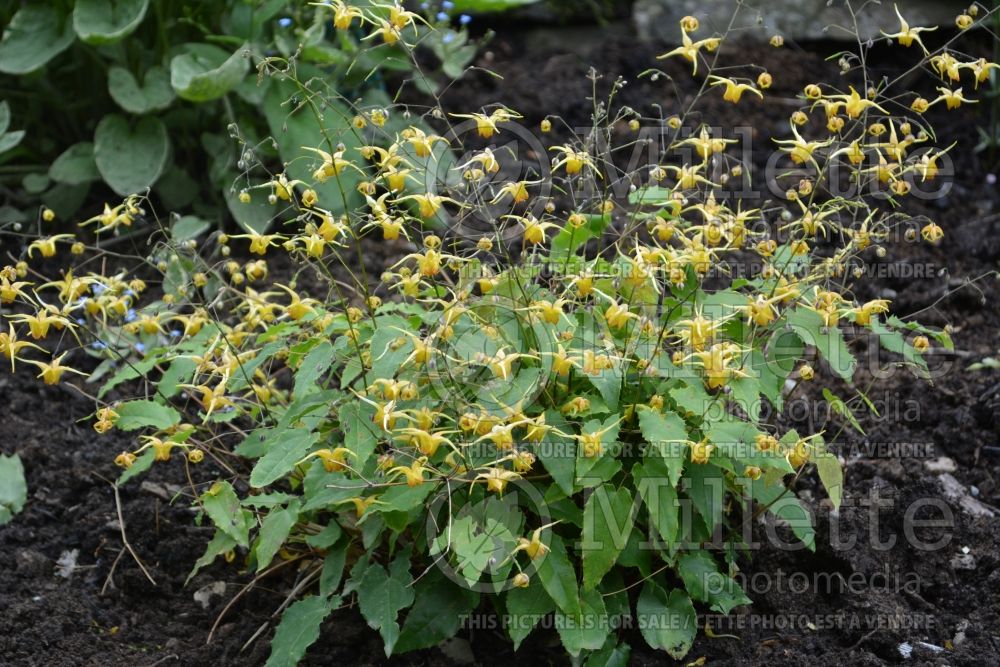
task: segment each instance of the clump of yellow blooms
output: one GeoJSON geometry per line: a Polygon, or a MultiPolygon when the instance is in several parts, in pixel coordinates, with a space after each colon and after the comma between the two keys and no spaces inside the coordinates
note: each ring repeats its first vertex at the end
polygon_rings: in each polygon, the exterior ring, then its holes
{"type": "MultiPolygon", "coordinates": [[[[243,206],[258,198],[295,215],[289,224],[213,236],[196,244],[163,244],[147,262],[163,276],[154,289],[124,272],[100,271],[93,262],[48,281],[34,267],[55,257],[68,262],[89,238],[83,233],[116,234],[144,219],[146,203],[136,195],[79,224],[83,229],[32,239],[18,264],[0,269],[0,300],[4,308],[0,350],[10,363],[34,364],[45,384],[64,382],[95,358],[111,389],[142,373],[159,389],[155,397],[95,405],[95,431],[149,427],[115,462],[129,469],[143,458],[167,465],[229,460],[233,452],[283,468],[262,486],[284,479],[332,490],[329,512],[353,530],[374,513],[396,522],[413,508],[394,505],[410,498],[505,498],[522,485],[543,484],[556,503],[601,485],[635,487],[633,461],[618,460],[613,441],[664,441],[683,449],[681,462],[758,489],[824,455],[821,438],[771,435],[753,407],[762,397],[780,405],[787,381],[822,379],[825,365],[801,362],[804,345],[813,345],[835,373],[849,376],[847,360],[828,356],[846,331],[893,337],[893,350],[924,353],[947,336],[894,320],[889,300],[856,301],[846,280],[855,266],[879,252],[901,215],[888,213],[861,194],[873,189],[904,202],[917,182],[934,180],[940,155],[923,115],[933,107],[957,108],[997,64],[964,60],[949,47],[930,53],[921,38],[931,29],[910,26],[900,15],[900,28],[884,36],[910,48],[943,80],[936,99],[848,85],[844,91],[820,82],[807,85],[775,145],[788,172],[777,205],[732,196],[723,186],[750,174],[732,150],[738,141],[678,108],[662,121],[673,137],[621,194],[610,191],[614,169],[590,140],[552,139],[546,178],[503,181],[508,153],[494,148],[522,116],[506,106],[412,119],[393,129],[395,109],[356,107],[349,130],[319,147],[305,146],[312,180],[262,174],[238,192],[243,206]],[[440,165],[438,155],[459,147],[443,127],[468,122],[478,142],[468,162],[440,165]],[[742,454],[720,437],[712,406],[746,427],[742,454]],[[323,186],[356,178],[362,204],[346,210],[323,186]],[[392,248],[400,258],[379,275],[363,262],[372,243],[392,248]],[[493,229],[466,239],[447,224],[476,214],[492,221],[493,229]],[[775,361],[773,340],[791,330],[801,343],[792,360],[775,361]],[[270,454],[282,429],[309,434],[282,457],[270,454]],[[661,423],[679,425],[685,435],[656,436],[661,423]],[[433,184],[424,177],[432,168],[454,171],[433,184]],[[847,196],[837,190],[845,173],[857,189],[847,196]],[[296,273],[278,270],[278,256],[287,256],[296,273]],[[348,131],[363,138],[351,148],[348,131]],[[563,455],[545,452],[555,442],[563,455]]],[[[660,58],[679,58],[731,104],[769,104],[781,73],[714,68],[724,36],[706,33],[696,18],[680,21],[680,45],[660,58]]],[[[395,3],[374,14],[337,0],[320,4],[339,31],[362,25],[372,39],[397,46],[420,17],[395,3]]],[[[550,557],[549,535],[569,528],[551,521],[525,536],[513,535],[504,562],[515,563],[514,587],[536,586],[531,563],[550,557]]],[[[921,219],[919,238],[940,243],[945,230],[921,219]]],[[[555,134],[554,116],[533,120],[544,135],[555,134]]],[[[964,13],[956,23],[964,29],[979,19],[964,13]]],[[[287,548],[309,550],[301,539],[287,548]]]]}

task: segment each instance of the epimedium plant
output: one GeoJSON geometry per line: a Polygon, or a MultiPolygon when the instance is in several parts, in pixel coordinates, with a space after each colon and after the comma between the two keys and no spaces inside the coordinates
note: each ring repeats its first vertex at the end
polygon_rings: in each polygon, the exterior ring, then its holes
{"type": "Polygon", "coordinates": [[[0,13],[0,76],[7,100],[0,105],[0,179],[20,187],[3,202],[1,223],[33,224],[44,206],[45,215],[69,220],[91,197],[105,197],[108,190],[123,196],[147,191],[165,209],[188,213],[187,230],[208,228],[210,221],[229,216],[242,225],[262,230],[276,217],[265,201],[251,207],[238,202],[239,183],[246,170],[241,156],[234,152],[227,128],[236,123],[248,141],[257,141],[257,156],[274,164],[296,161],[303,145],[318,145],[324,133],[344,131],[344,114],[300,115],[290,132],[280,124],[290,92],[288,86],[265,77],[258,86],[253,53],[295,62],[305,88],[320,78],[346,99],[388,100],[386,76],[396,77],[430,93],[462,74],[477,50],[466,29],[469,18],[449,3],[427,3],[419,19],[370,41],[361,38],[391,14],[393,3],[355,2],[348,11],[344,2],[290,2],[286,0],[198,0],[168,4],[137,0],[83,0],[47,3],[10,3],[0,13]],[[401,36],[435,56],[436,71],[425,57],[418,69],[412,52],[396,44],[401,36]]]}
{"type": "MultiPolygon", "coordinates": [[[[368,106],[325,87],[303,97],[301,72],[285,58],[263,57],[257,67],[261,81],[288,83],[290,118],[301,103],[349,108],[351,122],[301,151],[283,172],[270,174],[239,131],[250,167],[239,203],[287,208],[292,220],[274,229],[156,241],[147,267],[160,275],[155,288],[129,272],[96,271],[83,264],[46,283],[30,264],[70,243],[85,263],[107,255],[67,234],[36,238],[0,277],[7,331],[0,334],[0,348],[12,364],[34,364],[47,384],[65,380],[72,344],[48,352],[41,340],[76,341],[101,362],[89,379],[97,383],[95,430],[136,432],[136,446],[117,455],[122,484],[158,465],[214,464],[218,478],[191,488],[192,498],[216,532],[190,576],[221,558],[261,577],[293,567],[300,577],[273,637],[270,665],[294,664],[317,638],[327,615],[354,602],[392,654],[438,645],[484,602],[500,613],[516,647],[549,615],[574,662],[621,664],[629,653],[615,619],[632,618],[648,645],[681,659],[694,644],[698,609],[724,613],[750,602],[736,579],[755,518],[776,518],[804,548],[815,549],[816,537],[807,507],[794,495],[794,480],[815,469],[835,506],[841,501],[842,467],[824,443],[831,433],[781,432],[761,418],[765,400],[780,411],[791,389],[828,373],[851,386],[857,364],[849,342],[870,336],[916,374],[929,377],[925,354],[933,344],[951,348],[949,334],[894,315],[887,299],[857,302],[851,289],[867,256],[883,254],[894,237],[937,244],[944,233],[934,222],[905,214],[905,202],[920,185],[936,180],[942,153],[923,113],[970,102],[959,86],[996,66],[961,55],[952,38],[931,51],[901,16],[901,29],[887,35],[942,83],[934,100],[867,78],[864,49],[840,55],[848,90],[819,81],[804,88],[779,148],[781,195],[765,201],[741,189],[754,171],[730,152],[735,140],[695,119],[697,99],[682,113],[653,118],[614,103],[621,81],[594,107],[592,131],[559,143],[549,138],[559,118],[535,119],[552,160],[530,165],[522,178],[507,176],[517,153],[498,143],[519,129],[517,112],[502,105],[458,115],[434,105],[419,122],[389,105],[368,106]],[[638,146],[644,124],[665,138],[648,166],[624,171],[611,157],[621,144],[638,146]],[[364,249],[374,243],[406,247],[410,252],[377,276],[365,274],[364,249]],[[267,261],[280,253],[292,257],[293,275],[276,280],[267,261]],[[145,385],[140,399],[107,401],[132,381],[145,385]],[[438,160],[445,144],[465,158],[438,160]]],[[[767,101],[774,74],[719,62],[726,35],[706,35],[693,16],[680,24],[681,45],[662,58],[681,58],[703,77],[702,92],[739,105],[752,96],[767,101]]],[[[135,194],[87,222],[106,235],[151,205],[135,194]]],[[[364,21],[377,40],[419,18],[398,5],[384,22],[364,21]]],[[[975,5],[957,20],[962,29],[990,16],[975,5]]],[[[822,393],[857,427],[843,401],[827,386],[822,393]]]]}

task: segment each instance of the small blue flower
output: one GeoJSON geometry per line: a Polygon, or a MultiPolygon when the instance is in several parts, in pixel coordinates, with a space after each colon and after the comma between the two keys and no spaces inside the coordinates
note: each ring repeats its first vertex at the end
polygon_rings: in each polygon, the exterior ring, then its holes
{"type": "Polygon", "coordinates": [[[448,32],[444,34],[442,38],[442,42],[446,44],[450,43],[454,40],[455,36],[453,32],[448,32]]]}
{"type": "Polygon", "coordinates": [[[104,284],[100,283],[95,283],[91,285],[91,291],[96,295],[100,295],[108,289],[104,284]]]}
{"type": "Polygon", "coordinates": [[[278,20],[279,27],[286,28],[291,26],[293,22],[291,18],[283,17],[278,20]]]}
{"type": "Polygon", "coordinates": [[[183,334],[182,333],[179,329],[172,329],[170,332],[170,336],[175,338],[179,337],[183,334]]]}
{"type": "Polygon", "coordinates": [[[84,318],[77,318],[76,321],[77,324],[81,326],[85,325],[86,322],[84,318]]]}
{"type": "Polygon", "coordinates": [[[461,25],[467,25],[472,22],[472,17],[466,14],[462,14],[459,18],[459,21],[461,25]]]}
{"type": "Polygon", "coordinates": [[[139,353],[140,354],[144,354],[146,350],[146,348],[144,344],[140,342],[136,342],[134,346],[135,351],[139,353]]]}
{"type": "Polygon", "coordinates": [[[444,22],[449,20],[449,15],[445,12],[439,12],[436,16],[437,20],[440,21],[444,22]]]}
{"type": "Polygon", "coordinates": [[[454,8],[454,4],[455,3],[450,0],[444,0],[442,3],[442,8],[446,10],[450,10],[454,8]]]}
{"type": "Polygon", "coordinates": [[[429,9],[429,2],[424,1],[420,5],[421,9],[425,11],[429,9]]]}
{"type": "Polygon", "coordinates": [[[137,315],[135,309],[131,309],[127,311],[124,319],[128,323],[130,323],[137,319],[137,315]]]}
{"type": "Polygon", "coordinates": [[[128,297],[132,297],[136,296],[136,294],[132,289],[128,289],[123,293],[128,297]]]}
{"type": "Polygon", "coordinates": [[[96,350],[102,350],[107,348],[107,344],[100,340],[96,340],[91,343],[91,347],[96,350]]]}

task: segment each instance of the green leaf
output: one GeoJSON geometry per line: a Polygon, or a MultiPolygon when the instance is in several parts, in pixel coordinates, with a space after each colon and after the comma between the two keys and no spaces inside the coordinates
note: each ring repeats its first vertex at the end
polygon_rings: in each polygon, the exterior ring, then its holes
{"type": "Polygon", "coordinates": [[[24,469],[19,457],[16,453],[10,456],[0,454],[0,526],[8,523],[14,515],[21,511],[27,499],[27,487],[24,475],[24,469]]]}
{"type": "Polygon", "coordinates": [[[108,86],[111,97],[125,111],[139,115],[169,107],[174,98],[174,92],[171,86],[169,76],[164,68],[155,66],[145,72],[143,83],[140,85],[130,71],[120,66],[112,66],[108,72],[108,86]]]}
{"type": "Polygon", "coordinates": [[[844,401],[827,388],[824,387],[822,392],[824,397],[830,405],[834,412],[846,419],[854,429],[865,436],[865,432],[849,407],[844,401]]]}
{"type": "Polygon", "coordinates": [[[1,154],[17,146],[23,139],[25,135],[25,130],[18,130],[0,134],[0,154],[1,154]]]}
{"type": "Polygon", "coordinates": [[[204,511],[218,528],[227,534],[240,546],[247,547],[249,542],[250,519],[251,513],[247,510],[242,509],[237,495],[231,484],[225,481],[216,481],[212,487],[201,496],[204,511]]]}
{"type": "Polygon", "coordinates": [[[196,561],[195,565],[185,581],[185,586],[202,568],[211,564],[220,555],[233,550],[237,545],[236,541],[228,534],[220,530],[216,530],[215,534],[207,546],[205,553],[196,561]]]}
{"type": "Polygon", "coordinates": [[[420,579],[414,586],[415,602],[408,614],[396,648],[399,653],[432,647],[453,636],[460,629],[463,618],[475,608],[479,601],[479,593],[456,585],[449,580],[437,569],[433,569],[430,573],[420,579]]]}
{"type": "Polygon", "coordinates": [[[321,594],[326,595],[331,594],[339,587],[343,574],[349,542],[345,541],[340,547],[329,551],[324,559],[324,563],[320,578],[320,588],[321,594]]]}
{"type": "Polygon", "coordinates": [[[546,435],[542,442],[534,447],[534,451],[559,488],[568,496],[574,494],[574,484],[577,453],[576,441],[568,437],[560,435],[554,431],[568,433],[570,428],[567,422],[558,411],[550,410],[545,413],[546,424],[553,428],[546,435]]]}
{"type": "Polygon", "coordinates": [[[13,17],[4,31],[0,44],[0,72],[16,75],[26,74],[40,68],[71,45],[75,39],[71,22],[50,3],[32,2],[21,7],[13,17]]]}
{"type": "Polygon", "coordinates": [[[587,215],[586,223],[579,228],[575,228],[568,224],[553,237],[550,246],[550,258],[556,261],[568,259],[573,254],[585,243],[591,239],[601,237],[611,220],[611,215],[587,215]]]}
{"type": "Polygon", "coordinates": [[[643,462],[632,467],[632,474],[636,481],[637,492],[648,510],[650,517],[650,523],[665,543],[671,546],[676,540],[679,527],[679,506],[675,483],[671,482],[671,470],[660,458],[648,457],[643,462]]]}
{"type": "Polygon", "coordinates": [[[507,630],[516,650],[539,622],[548,614],[555,610],[555,603],[539,583],[532,581],[527,588],[513,588],[508,591],[506,598],[506,606],[508,617],[507,630]]]}
{"type": "Polygon", "coordinates": [[[335,214],[339,214],[364,203],[356,189],[361,176],[353,169],[346,169],[337,177],[328,179],[324,183],[314,182],[312,175],[323,159],[305,148],[317,148],[332,154],[340,142],[346,146],[345,157],[354,158],[361,143],[349,122],[355,114],[345,105],[329,95],[329,91],[300,91],[294,82],[287,79],[280,81],[274,80],[265,95],[264,108],[271,134],[277,142],[281,159],[287,166],[288,179],[296,179],[310,184],[319,197],[319,205],[335,214]],[[315,103],[317,93],[323,93],[323,110],[318,109],[302,98],[304,94],[310,94],[310,102],[315,103]]]}
{"type": "Polygon", "coordinates": [[[751,603],[737,583],[731,578],[721,572],[715,559],[710,553],[704,550],[684,552],[680,557],[677,568],[688,592],[693,599],[710,604],[712,609],[722,614],[727,614],[736,606],[751,603]]]}
{"type": "Polygon", "coordinates": [[[909,344],[901,333],[889,328],[876,319],[873,319],[870,324],[870,329],[877,337],[881,346],[888,351],[902,355],[911,366],[922,377],[926,379],[930,377],[925,359],[909,344]]]}
{"type": "Polygon", "coordinates": [[[768,507],[770,512],[787,523],[797,538],[811,551],[815,551],[815,530],[810,513],[796,496],[785,494],[768,507]]]}
{"type": "Polygon", "coordinates": [[[840,507],[842,498],[844,482],[844,473],[839,461],[835,455],[829,452],[824,452],[812,458],[816,464],[818,474],[823,485],[826,490],[835,509],[840,507]]]}
{"type": "Polygon", "coordinates": [[[537,3],[540,0],[455,0],[452,10],[456,12],[474,12],[478,13],[493,12],[501,12],[537,3]]]}
{"type": "Polygon", "coordinates": [[[97,167],[107,184],[117,193],[122,196],[140,193],[153,185],[162,173],[166,165],[169,151],[169,142],[165,125],[156,117],[143,117],[133,125],[120,115],[112,114],[104,117],[96,128],[94,142],[94,155],[97,167]]]}
{"type": "Polygon", "coordinates": [[[713,532],[716,525],[721,524],[725,491],[724,474],[723,470],[712,464],[691,464],[685,471],[686,492],[694,504],[699,513],[704,520],[709,533],[713,532]]]}
{"type": "Polygon", "coordinates": [[[302,599],[289,606],[283,614],[271,644],[271,653],[264,667],[289,667],[297,664],[305,654],[307,649],[318,639],[322,622],[330,613],[335,605],[335,602],[322,596],[313,595],[302,599]]]}
{"type": "Polygon", "coordinates": [[[580,613],[580,604],[578,583],[576,573],[573,566],[568,557],[564,543],[560,537],[553,534],[550,539],[549,550],[540,560],[536,566],[536,572],[542,585],[557,607],[567,614],[576,616],[580,613]]]}
{"type": "Polygon", "coordinates": [[[847,347],[841,331],[838,327],[824,327],[822,317],[814,311],[804,307],[797,307],[788,312],[785,316],[785,320],[806,345],[814,345],[821,355],[835,372],[843,378],[848,380],[853,376],[857,363],[847,347]]]}
{"type": "Polygon", "coordinates": [[[302,460],[320,437],[317,433],[302,429],[291,429],[283,432],[269,443],[268,449],[256,464],[250,476],[250,485],[256,488],[267,486],[290,472],[298,462],[302,460]]]}
{"type": "Polygon", "coordinates": [[[180,98],[193,102],[204,102],[220,98],[238,85],[243,78],[248,66],[248,59],[245,55],[246,47],[241,45],[234,53],[230,54],[218,47],[210,44],[193,43],[182,46],[183,53],[174,57],[170,63],[170,83],[180,98]]]}
{"type": "Polygon", "coordinates": [[[344,446],[355,454],[351,461],[351,468],[362,469],[374,453],[379,438],[371,419],[374,413],[369,413],[360,403],[350,403],[343,406],[339,411],[338,415],[344,432],[344,446]]]}
{"type": "Polygon", "coordinates": [[[56,158],[49,170],[49,176],[55,181],[72,185],[78,185],[92,182],[101,178],[94,157],[94,145],[90,142],[82,142],[72,145],[56,158]]]}
{"type": "Polygon", "coordinates": [[[610,628],[607,618],[607,614],[602,594],[597,589],[582,592],[581,597],[581,613],[577,615],[569,615],[557,610],[556,615],[556,625],[558,633],[566,650],[573,656],[577,656],[584,650],[598,650],[603,646],[609,634],[610,628]]]}
{"type": "Polygon", "coordinates": [[[627,643],[618,644],[617,639],[612,635],[608,639],[602,649],[590,655],[585,663],[585,667],[628,667],[631,648],[627,643]]]}
{"type": "Polygon", "coordinates": [[[192,215],[188,215],[177,219],[170,224],[170,230],[171,236],[174,242],[179,244],[196,238],[207,231],[211,228],[211,223],[197,216],[192,215]]]}
{"type": "MultiPolygon", "coordinates": [[[[0,103],[0,153],[3,153],[17,146],[21,141],[25,135],[25,131],[21,130],[8,132],[11,117],[9,105],[5,100],[0,103]]],[[[25,183],[31,177],[44,177],[44,174],[29,174],[24,179],[25,183]]],[[[46,181],[38,191],[31,193],[36,194],[48,186],[47,179],[46,181]]]]}
{"type": "Polygon", "coordinates": [[[644,455],[644,462],[656,460],[666,468],[671,486],[676,486],[683,470],[685,449],[683,444],[688,438],[687,429],[683,420],[676,414],[668,411],[663,413],[643,407],[638,410],[640,429],[648,445],[644,455]]]}
{"type": "Polygon", "coordinates": [[[391,656],[401,630],[396,620],[400,611],[410,606],[414,600],[414,590],[412,586],[412,577],[409,571],[409,551],[404,551],[398,555],[391,564],[388,571],[377,563],[369,566],[366,570],[357,590],[360,610],[370,627],[379,631],[383,639],[386,657],[391,656]]]}
{"type": "Polygon", "coordinates": [[[310,350],[308,354],[304,357],[296,370],[293,394],[297,398],[317,389],[316,383],[319,379],[331,366],[336,354],[332,344],[328,341],[324,340],[310,350]]]}
{"type": "Polygon", "coordinates": [[[270,511],[262,522],[254,550],[257,562],[257,572],[264,570],[271,562],[274,556],[287,539],[290,532],[298,520],[299,510],[299,503],[297,500],[286,508],[270,511]]]}
{"type": "Polygon", "coordinates": [[[492,563],[502,563],[517,544],[517,540],[507,527],[492,518],[488,518],[482,523],[470,516],[466,516],[453,521],[450,532],[446,531],[436,539],[432,555],[442,552],[448,547],[457,557],[457,569],[469,584],[470,588],[477,584],[483,572],[492,563]]]}
{"type": "Polygon", "coordinates": [[[679,589],[673,590],[669,596],[659,585],[649,579],[644,585],[636,605],[637,621],[644,639],[652,648],[665,651],[672,657],[679,660],[687,654],[691,647],[697,632],[697,616],[690,598],[685,592],[679,589]]]}
{"type": "Polygon", "coordinates": [[[116,485],[120,487],[134,477],[148,471],[152,466],[155,461],[155,450],[151,447],[137,457],[129,467],[125,469],[116,481],[116,485]]]}
{"type": "Polygon", "coordinates": [[[612,492],[607,485],[601,485],[591,494],[585,505],[581,548],[583,560],[583,590],[591,590],[599,583],[603,577],[615,564],[620,554],[627,544],[634,523],[633,500],[631,492],[624,487],[612,492]]]}
{"type": "Polygon", "coordinates": [[[180,423],[181,415],[174,408],[149,400],[133,400],[121,404],[114,409],[119,416],[115,423],[116,427],[122,430],[129,431],[149,427],[160,429],[165,429],[180,423]]]}
{"type": "Polygon", "coordinates": [[[73,16],[73,27],[82,41],[94,45],[110,44],[118,41],[132,33],[142,21],[147,11],[148,0],[76,0],[73,16]]]}

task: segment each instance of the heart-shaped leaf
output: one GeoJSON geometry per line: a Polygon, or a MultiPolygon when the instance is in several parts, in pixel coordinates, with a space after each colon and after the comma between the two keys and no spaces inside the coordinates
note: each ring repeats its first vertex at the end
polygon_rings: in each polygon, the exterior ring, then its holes
{"type": "Polygon", "coordinates": [[[75,38],[70,22],[55,7],[42,3],[31,3],[18,10],[5,30],[0,41],[0,72],[11,74],[24,74],[38,69],[71,45],[75,38]]]}
{"type": "Polygon", "coordinates": [[[77,0],[73,14],[73,26],[80,39],[89,44],[102,45],[116,42],[132,33],[144,19],[148,6],[148,0],[77,0]]]}
{"type": "Polygon", "coordinates": [[[170,82],[180,98],[194,102],[206,102],[223,96],[241,82],[247,68],[247,60],[242,46],[231,54],[218,47],[208,44],[185,44],[182,53],[171,60],[170,69],[170,82]]]}
{"type": "Polygon", "coordinates": [[[169,145],[166,129],[161,121],[154,117],[145,117],[132,125],[121,115],[111,114],[102,119],[95,132],[94,155],[97,166],[103,178],[116,193],[123,196],[138,193],[153,185],[162,173],[167,162],[169,145]]]}
{"type": "Polygon", "coordinates": [[[166,70],[160,67],[153,67],[145,73],[141,86],[131,72],[120,66],[112,66],[108,72],[109,93],[116,103],[124,110],[134,114],[143,114],[168,107],[175,97],[166,70]]]}
{"type": "Polygon", "coordinates": [[[49,175],[54,181],[71,185],[78,185],[101,179],[94,157],[94,145],[90,142],[81,142],[69,147],[54,161],[49,170],[49,175]]]}

